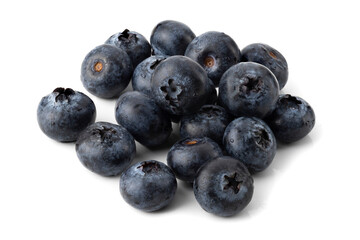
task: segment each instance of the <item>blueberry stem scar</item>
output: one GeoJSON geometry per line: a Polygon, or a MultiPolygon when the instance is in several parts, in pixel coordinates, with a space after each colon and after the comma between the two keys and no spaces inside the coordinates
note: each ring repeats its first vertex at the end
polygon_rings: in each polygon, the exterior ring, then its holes
{"type": "Polygon", "coordinates": [[[94,70],[97,72],[101,72],[103,68],[103,64],[100,62],[96,62],[94,65],[94,70]]]}
{"type": "Polygon", "coordinates": [[[213,67],[215,65],[215,61],[213,57],[209,56],[207,56],[204,61],[205,66],[209,68],[213,67]]]}

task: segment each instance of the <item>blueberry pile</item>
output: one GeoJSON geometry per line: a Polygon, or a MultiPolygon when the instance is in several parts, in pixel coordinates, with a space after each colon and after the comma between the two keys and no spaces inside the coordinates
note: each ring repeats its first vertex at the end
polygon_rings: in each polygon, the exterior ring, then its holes
{"type": "Polygon", "coordinates": [[[178,179],[192,185],[196,199],[205,211],[221,216],[231,216],[245,208],[251,200],[254,188],[252,175],[265,170],[272,162],[276,154],[277,142],[292,143],[306,136],[315,125],[314,111],[306,101],[299,97],[279,93],[288,81],[288,65],[282,54],[268,45],[259,43],[251,44],[241,50],[233,39],[224,33],[212,31],[196,36],[188,26],[176,21],[162,21],[151,32],[150,44],[143,35],[127,29],[113,35],[103,44],[90,51],[81,64],[81,80],[86,90],[97,97],[112,99],[117,98],[115,109],[116,124],[105,122],[96,122],[96,109],[92,100],[83,93],[67,88],[58,88],[40,100],[37,111],[37,117],[40,128],[49,137],[60,142],[76,142],[75,149],[80,162],[89,170],[103,176],[120,176],[120,193],[126,202],[137,209],[149,212],[158,210],[168,205],[175,196],[178,179]],[[136,141],[150,149],[165,145],[173,130],[173,124],[180,124],[180,138],[170,149],[167,156],[167,164],[154,160],[131,163],[136,157],[136,141]],[[133,91],[122,92],[131,82],[133,91]]]}

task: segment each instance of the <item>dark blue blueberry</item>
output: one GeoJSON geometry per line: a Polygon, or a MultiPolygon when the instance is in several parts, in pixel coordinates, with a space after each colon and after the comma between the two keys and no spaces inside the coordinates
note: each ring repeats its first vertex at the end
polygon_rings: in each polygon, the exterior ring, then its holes
{"type": "Polygon", "coordinates": [[[69,142],[76,141],[81,131],[82,131],[90,124],[94,123],[96,116],[96,109],[92,100],[84,94],[73,90],[69,88],[56,88],[53,92],[41,99],[37,109],[37,117],[38,123],[42,131],[49,137],[57,141],[64,142],[69,142]]]}
{"type": "Polygon", "coordinates": [[[175,194],[177,187],[177,182],[174,174],[170,168],[163,163],[153,160],[148,160],[133,165],[121,174],[120,181],[120,193],[126,202],[135,208],[148,212],[156,211],[168,205],[172,200],[175,194]]]}
{"type": "Polygon", "coordinates": [[[186,49],[188,45],[195,37],[195,35],[190,28],[186,25],[180,22],[170,20],[166,20],[161,22],[156,25],[151,34],[150,40],[154,55],[166,55],[170,56],[177,55],[184,55],[186,49]]]}
{"type": "Polygon", "coordinates": [[[288,94],[284,95],[280,95],[280,96],[275,109],[269,117],[265,121],[267,122],[274,133],[277,140],[285,143],[289,143],[297,141],[306,136],[313,128],[315,124],[315,114],[312,108],[306,101],[299,97],[292,96],[288,94]]]}
{"type": "Polygon", "coordinates": [[[121,126],[105,122],[96,122],[85,129],[80,135],[76,143],[76,152],[79,159],[84,166],[91,171],[104,176],[113,176],[118,175],[127,168],[135,156],[136,148],[134,139],[128,131],[121,126]]]}
{"type": "Polygon", "coordinates": [[[206,163],[200,168],[194,181],[193,189],[197,201],[204,210],[210,213],[225,217],[235,215],[247,206],[251,200],[253,193],[253,179],[244,165],[236,159],[227,156],[223,156],[206,163]]]}
{"type": "Polygon", "coordinates": [[[287,82],[288,78],[288,66],[285,58],[280,52],[268,45],[260,43],[255,43],[247,46],[242,50],[242,57],[241,61],[246,62],[250,61],[251,62],[255,62],[263,65],[267,67],[276,77],[279,84],[279,88],[282,89],[287,82]]]}
{"type": "Polygon", "coordinates": [[[173,145],[168,153],[167,158],[167,163],[169,167],[173,170],[177,178],[187,182],[191,182],[192,183],[198,170],[203,164],[220,156],[222,156],[222,151],[218,144],[209,138],[186,138],[179,141],[173,145]]]}
{"type": "Polygon", "coordinates": [[[113,35],[104,43],[109,44],[110,44],[122,49],[123,50],[128,54],[131,60],[132,64],[134,68],[141,62],[145,59],[151,56],[151,48],[150,44],[143,35],[134,31],[130,31],[126,29],[122,32],[120,32],[113,35]]]}
{"type": "Polygon", "coordinates": [[[142,61],[135,69],[132,78],[132,84],[133,90],[139,91],[149,96],[151,96],[151,87],[150,83],[152,75],[157,65],[162,61],[166,59],[166,57],[164,56],[152,56],[142,61]]]}
{"type": "Polygon", "coordinates": [[[181,120],[180,125],[180,134],[182,138],[191,137],[208,137],[212,139],[221,145],[224,132],[227,126],[232,120],[230,116],[225,109],[219,106],[213,105],[204,105],[195,113],[191,115],[184,116],[181,120]]]}
{"type": "Polygon", "coordinates": [[[115,112],[116,121],[128,130],[137,141],[148,147],[152,147],[160,145],[165,142],[172,132],[172,127],[170,119],[156,104],[151,98],[144,94],[137,91],[130,91],[121,95],[117,101],[115,112]]]}
{"type": "Polygon", "coordinates": [[[228,154],[239,160],[246,165],[246,166],[251,173],[256,173],[265,170],[272,162],[275,155],[277,146],[275,137],[271,129],[267,126],[265,122],[258,118],[240,117],[231,122],[227,127],[224,133],[223,142],[224,145],[228,154]]]}
{"type": "Polygon", "coordinates": [[[97,47],[87,54],[82,64],[81,71],[81,80],[84,86],[88,91],[96,96],[103,98],[113,98],[119,96],[122,91],[126,88],[130,81],[132,75],[133,69],[131,61],[127,53],[121,49],[109,44],[105,44],[97,47]]]}
{"type": "Polygon", "coordinates": [[[185,53],[185,56],[189,57],[200,64],[206,71],[208,76],[214,83],[217,86],[224,72],[232,66],[239,62],[241,57],[241,53],[237,45],[233,39],[229,36],[225,34],[220,32],[211,31],[203,34],[195,38],[188,46],[185,53]]]}
{"type": "Polygon", "coordinates": [[[262,118],[271,112],[275,107],[279,94],[279,87],[276,78],[270,70],[264,66],[257,63],[249,62],[241,63],[235,65],[225,72],[220,82],[219,89],[219,98],[221,98],[221,103],[223,107],[235,116],[246,116],[262,118]]]}
{"type": "Polygon", "coordinates": [[[154,99],[159,106],[170,114],[179,115],[183,115],[190,114],[197,111],[199,108],[207,102],[211,91],[209,80],[204,69],[200,65],[189,58],[182,56],[172,56],[161,62],[156,68],[152,76],[151,83],[152,95],[154,99]]]}

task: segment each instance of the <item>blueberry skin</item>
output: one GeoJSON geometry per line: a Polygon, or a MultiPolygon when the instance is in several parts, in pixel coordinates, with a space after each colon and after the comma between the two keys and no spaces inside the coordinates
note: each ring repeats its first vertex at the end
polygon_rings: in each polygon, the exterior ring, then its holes
{"type": "Polygon", "coordinates": [[[214,31],[210,31],[203,34],[195,38],[188,46],[184,55],[190,58],[197,62],[205,69],[207,73],[209,78],[213,81],[217,87],[224,72],[232,66],[239,62],[241,58],[241,53],[237,45],[233,39],[229,36],[224,33],[214,31]]]}
{"type": "Polygon", "coordinates": [[[156,104],[151,98],[144,94],[137,91],[130,91],[121,95],[117,101],[115,111],[116,121],[128,130],[137,141],[148,147],[154,147],[163,144],[168,138],[172,131],[172,127],[170,118],[156,104]]]}
{"type": "Polygon", "coordinates": [[[123,50],[127,53],[131,60],[132,64],[134,68],[141,62],[145,59],[151,56],[151,46],[144,36],[139,33],[134,31],[130,31],[126,29],[122,32],[120,32],[113,35],[104,43],[106,44],[110,44],[122,49],[123,50]]]}
{"type": "Polygon", "coordinates": [[[293,96],[288,94],[284,95],[280,95],[275,109],[269,117],[265,119],[274,133],[276,139],[284,143],[291,143],[299,140],[309,134],[313,128],[315,124],[315,114],[313,109],[306,101],[299,97],[293,96]]]}
{"type": "Polygon", "coordinates": [[[189,183],[193,182],[194,179],[199,168],[205,163],[223,155],[221,149],[218,144],[209,138],[205,137],[203,138],[186,138],[179,141],[173,145],[168,153],[167,158],[167,163],[169,167],[173,170],[177,178],[189,183]]]}
{"type": "Polygon", "coordinates": [[[265,122],[257,118],[241,117],[232,121],[227,127],[224,133],[223,139],[223,143],[228,154],[244,163],[245,165],[251,173],[255,173],[263,171],[271,164],[276,153],[277,146],[275,137],[269,126],[265,122]]]}
{"type": "Polygon", "coordinates": [[[109,44],[105,44],[97,47],[88,53],[83,62],[81,68],[81,80],[85,88],[91,93],[100,98],[113,98],[119,96],[122,91],[126,88],[130,81],[133,71],[132,63],[127,53],[121,49],[109,44]]]}
{"type": "Polygon", "coordinates": [[[157,55],[156,56],[152,56],[148,58],[143,61],[135,68],[132,78],[132,84],[133,90],[139,91],[149,96],[152,96],[151,87],[150,83],[152,75],[155,69],[160,62],[166,59],[166,57],[157,55]]]}
{"type": "Polygon", "coordinates": [[[136,150],[135,141],[129,132],[121,126],[105,122],[96,122],[85,129],[80,135],[76,143],[76,152],[79,159],[84,166],[91,171],[104,176],[114,176],[118,175],[127,168],[135,156],[136,150]]]}
{"type": "Polygon", "coordinates": [[[279,94],[279,87],[276,78],[269,69],[257,63],[249,62],[243,62],[235,65],[225,72],[220,82],[219,89],[219,98],[221,98],[222,106],[233,115],[238,117],[241,116],[245,116],[263,118],[270,113],[275,107],[279,94]]]}
{"type": "Polygon", "coordinates": [[[151,34],[150,41],[153,51],[153,55],[166,55],[170,56],[177,55],[184,55],[186,49],[188,45],[195,37],[195,35],[189,27],[183,23],[171,20],[167,20],[161,22],[156,25],[151,34]]]}
{"type": "Polygon", "coordinates": [[[49,137],[57,141],[64,142],[71,142],[76,141],[81,131],[82,131],[90,124],[94,123],[96,116],[96,109],[92,100],[87,96],[81,92],[75,91],[70,88],[56,88],[53,92],[41,99],[37,109],[37,121],[42,131],[49,137]]]}
{"type": "Polygon", "coordinates": [[[156,68],[152,76],[151,85],[152,95],[157,104],[169,114],[182,115],[190,114],[197,111],[198,109],[208,101],[210,90],[210,84],[205,71],[200,65],[189,58],[182,56],[172,56],[161,62],[156,68]]]}
{"type": "Polygon", "coordinates": [[[200,168],[194,181],[193,188],[196,200],[205,211],[219,216],[228,217],[237,214],[247,206],[251,200],[254,190],[253,183],[253,179],[244,165],[238,160],[228,156],[223,156],[206,163],[200,168]]]}
{"type": "Polygon", "coordinates": [[[191,115],[184,116],[181,120],[180,125],[180,134],[182,138],[191,137],[206,137],[210,138],[215,141],[222,146],[222,140],[224,132],[227,126],[232,120],[230,116],[225,109],[220,106],[212,105],[203,105],[199,111],[191,115]]]}
{"type": "Polygon", "coordinates": [[[279,88],[282,89],[286,85],[288,78],[288,65],[286,60],[280,52],[268,45],[260,43],[256,43],[246,46],[242,51],[242,57],[241,62],[255,62],[261,64],[265,66],[275,75],[277,80],[279,84],[279,88]]]}
{"type": "Polygon", "coordinates": [[[174,174],[170,168],[163,163],[153,160],[147,160],[133,165],[121,174],[120,181],[120,193],[126,202],[135,208],[148,212],[156,211],[168,205],[172,200],[175,194],[177,187],[177,182],[174,174]]]}

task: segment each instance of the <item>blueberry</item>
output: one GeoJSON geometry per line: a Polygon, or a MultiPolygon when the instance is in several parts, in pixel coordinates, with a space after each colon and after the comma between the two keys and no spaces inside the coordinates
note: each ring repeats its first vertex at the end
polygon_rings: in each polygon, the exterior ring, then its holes
{"type": "Polygon", "coordinates": [[[127,53],[119,48],[112,45],[105,44],[97,47],[88,53],[82,64],[81,71],[81,80],[84,86],[88,91],[96,96],[103,98],[113,98],[119,96],[122,91],[126,88],[130,81],[132,75],[133,69],[131,61],[127,53]]]}
{"type": "Polygon", "coordinates": [[[145,59],[151,56],[151,46],[150,44],[143,35],[134,31],[130,31],[126,29],[122,32],[120,32],[113,35],[104,43],[109,44],[110,44],[122,49],[123,50],[127,53],[131,60],[132,64],[134,68],[141,62],[145,59]]]}
{"type": "Polygon", "coordinates": [[[289,143],[297,141],[306,136],[313,128],[315,124],[315,114],[312,108],[306,101],[299,97],[292,96],[288,94],[284,95],[280,95],[275,109],[269,117],[265,121],[267,122],[274,133],[277,140],[285,143],[289,143]]]}
{"type": "Polygon", "coordinates": [[[268,45],[260,43],[256,43],[246,46],[242,51],[242,57],[241,61],[246,62],[250,61],[251,62],[255,62],[263,65],[270,69],[276,77],[279,84],[279,88],[282,89],[287,82],[288,78],[288,67],[287,62],[283,55],[280,52],[268,45]]]}
{"type": "Polygon", "coordinates": [[[241,161],[248,169],[252,173],[256,173],[265,170],[271,163],[275,155],[277,146],[275,137],[269,126],[267,126],[265,122],[257,118],[241,117],[232,121],[227,127],[224,133],[223,142],[224,145],[228,154],[241,161]]]}
{"type": "Polygon", "coordinates": [[[163,163],[153,160],[148,160],[133,165],[121,174],[120,181],[120,193],[126,202],[135,208],[148,212],[156,211],[168,205],[172,200],[175,194],[177,187],[177,182],[174,174],[170,168],[163,163]]]}
{"type": "Polygon", "coordinates": [[[172,131],[172,127],[170,119],[156,104],[151,98],[144,94],[137,91],[130,91],[121,95],[117,101],[115,111],[116,121],[128,130],[137,141],[148,147],[152,147],[160,145],[166,141],[172,131]]]}
{"type": "Polygon", "coordinates": [[[189,137],[208,137],[212,139],[218,143],[218,144],[222,144],[222,140],[224,132],[227,126],[232,120],[230,116],[225,109],[220,106],[212,105],[203,105],[199,111],[191,115],[184,116],[181,120],[180,125],[180,134],[182,138],[189,137]]]}
{"type": "Polygon", "coordinates": [[[241,53],[237,45],[233,39],[229,36],[225,34],[220,32],[211,31],[203,34],[195,38],[188,46],[185,53],[185,56],[189,57],[200,64],[206,71],[209,77],[214,83],[217,86],[224,72],[232,66],[239,62],[241,57],[241,53]]]}
{"type": "Polygon", "coordinates": [[[225,109],[235,116],[252,116],[260,118],[263,118],[270,113],[275,107],[279,94],[279,87],[276,78],[270,70],[264,66],[257,63],[249,62],[244,63],[238,63],[225,72],[221,79],[219,87],[219,98],[221,98],[221,102],[225,109]]]}
{"type": "Polygon", "coordinates": [[[105,122],[96,122],[85,129],[80,135],[76,143],[76,152],[79,159],[84,166],[91,171],[104,176],[113,176],[118,175],[128,167],[135,155],[136,149],[135,143],[133,137],[121,126],[105,122]]]}
{"type": "Polygon", "coordinates": [[[173,145],[168,153],[167,158],[167,163],[169,167],[173,170],[177,178],[187,182],[193,182],[197,171],[203,164],[220,156],[222,156],[222,151],[218,144],[209,138],[186,138],[179,141],[173,145]]]}
{"type": "Polygon", "coordinates": [[[191,114],[197,110],[208,101],[210,90],[210,84],[205,71],[201,66],[189,58],[182,56],[172,56],[161,62],[156,68],[152,76],[151,84],[152,94],[153,98],[159,106],[170,114],[181,115],[191,114]]]}
{"type": "Polygon", "coordinates": [[[149,96],[151,96],[151,87],[150,83],[152,75],[157,65],[162,61],[166,59],[166,57],[164,56],[151,56],[140,63],[135,69],[132,78],[132,84],[133,90],[139,91],[149,96]]]}
{"type": "Polygon", "coordinates": [[[235,215],[247,206],[251,200],[253,193],[253,179],[244,165],[238,160],[228,156],[223,156],[206,163],[200,168],[195,178],[193,188],[196,199],[202,208],[206,211],[224,217],[235,215]]]}
{"type": "Polygon", "coordinates": [[[87,96],[81,92],[75,91],[70,88],[56,88],[53,92],[41,99],[37,109],[37,117],[38,123],[42,131],[49,137],[57,141],[64,142],[69,142],[76,141],[81,131],[83,131],[86,127],[94,122],[96,117],[96,109],[92,100],[87,96]]]}
{"type": "Polygon", "coordinates": [[[177,55],[184,55],[186,49],[188,45],[195,37],[195,35],[190,28],[186,25],[180,22],[169,20],[159,22],[156,26],[152,31],[150,40],[154,55],[166,55],[170,56],[177,55]]]}

